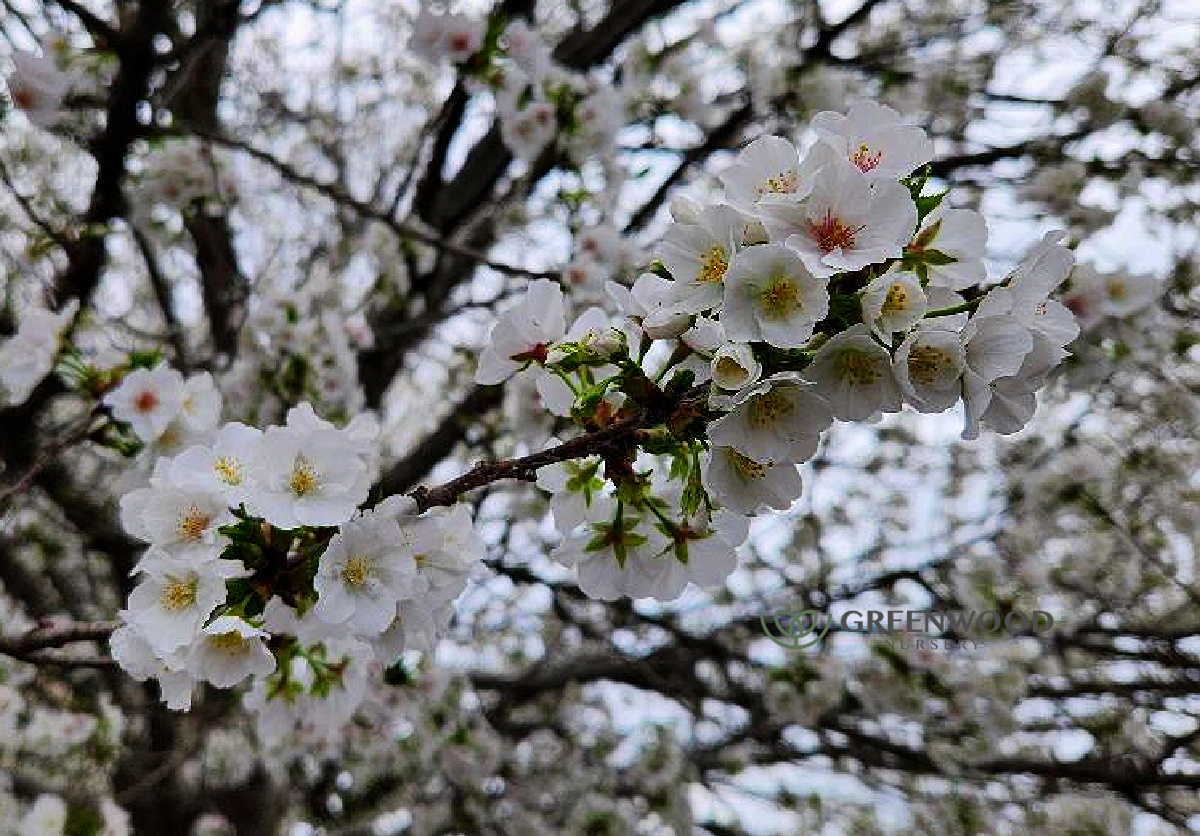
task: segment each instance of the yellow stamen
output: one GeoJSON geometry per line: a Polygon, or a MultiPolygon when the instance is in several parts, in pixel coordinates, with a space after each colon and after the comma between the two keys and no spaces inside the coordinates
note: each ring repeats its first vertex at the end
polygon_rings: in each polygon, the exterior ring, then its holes
{"type": "Polygon", "coordinates": [[[835,370],[841,379],[846,379],[859,386],[869,385],[877,381],[881,375],[872,357],[864,352],[853,349],[848,349],[840,352],[835,365],[835,370]]]}
{"type": "Polygon", "coordinates": [[[170,576],[160,595],[160,604],[163,609],[170,611],[178,611],[190,608],[195,603],[198,581],[194,575],[186,579],[181,579],[170,576]]]}
{"type": "Polygon", "coordinates": [[[297,496],[304,496],[316,492],[319,482],[317,472],[310,462],[302,455],[298,455],[295,460],[293,468],[288,484],[290,490],[297,496]]]}
{"type": "Polygon", "coordinates": [[[933,347],[925,346],[914,347],[909,355],[908,360],[908,367],[910,378],[922,384],[928,385],[933,383],[938,376],[942,369],[950,365],[950,359],[945,352],[933,347]]]}
{"type": "Polygon", "coordinates": [[[882,152],[877,151],[873,153],[869,145],[862,143],[851,157],[851,161],[864,173],[872,171],[882,159],[882,152]]]}
{"type": "Polygon", "coordinates": [[[790,194],[796,191],[798,180],[797,171],[791,169],[776,176],[767,178],[757,191],[759,198],[768,193],[781,194],[790,194]]]}
{"type": "Polygon", "coordinates": [[[345,584],[356,587],[365,584],[372,574],[372,570],[370,565],[367,561],[360,557],[354,557],[346,561],[341,571],[341,578],[345,584]]]}
{"type": "Polygon", "coordinates": [[[194,505],[185,510],[178,524],[177,533],[182,542],[195,542],[201,539],[204,532],[212,522],[212,516],[197,506],[194,505]]]}
{"type": "Polygon", "coordinates": [[[743,478],[756,479],[764,478],[768,467],[745,456],[733,448],[729,448],[728,452],[729,458],[734,467],[743,478]]]}
{"type": "Polygon", "coordinates": [[[702,261],[702,265],[695,280],[702,283],[721,283],[728,268],[727,255],[721,247],[714,246],[706,255],[702,261]]]}
{"type": "Polygon", "coordinates": [[[719,375],[726,379],[735,378],[740,378],[745,376],[745,371],[736,360],[728,356],[723,356],[716,362],[716,370],[719,375]]]}
{"type": "Polygon", "coordinates": [[[792,412],[794,407],[789,399],[776,389],[751,398],[748,407],[748,415],[751,425],[757,427],[769,426],[792,412]]]}
{"type": "Polygon", "coordinates": [[[216,459],[213,464],[213,468],[216,473],[218,479],[229,485],[240,485],[243,481],[242,467],[239,461],[231,457],[225,456],[221,456],[216,459]]]}
{"type": "Polygon", "coordinates": [[[897,283],[892,285],[887,294],[882,309],[882,314],[889,315],[902,312],[907,309],[909,298],[907,289],[901,284],[897,283]]]}
{"type": "Polygon", "coordinates": [[[766,313],[773,318],[784,318],[791,314],[799,304],[800,296],[799,290],[795,284],[785,277],[777,277],[760,293],[760,301],[766,313]]]}
{"type": "Polygon", "coordinates": [[[235,631],[231,631],[211,636],[208,639],[209,644],[214,648],[226,653],[234,653],[243,654],[249,651],[249,643],[242,635],[235,631]]]}

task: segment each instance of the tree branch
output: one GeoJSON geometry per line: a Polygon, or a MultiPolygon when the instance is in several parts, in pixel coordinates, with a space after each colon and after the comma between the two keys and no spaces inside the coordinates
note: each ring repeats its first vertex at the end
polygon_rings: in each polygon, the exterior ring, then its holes
{"type": "Polygon", "coordinates": [[[111,621],[99,621],[97,622],[70,622],[63,624],[39,627],[22,634],[10,636],[0,636],[0,653],[21,660],[34,662],[38,661],[65,660],[73,657],[43,655],[44,651],[60,648],[65,645],[86,641],[104,641],[121,624],[111,621]]]}
{"type": "Polygon", "coordinates": [[[109,48],[120,53],[124,45],[121,36],[113,26],[76,0],[52,0],[59,6],[79,19],[92,37],[97,46],[109,48]]]}
{"type": "Polygon", "coordinates": [[[326,183],[301,172],[289,164],[246,142],[217,133],[193,129],[196,135],[215,144],[240,151],[272,168],[287,181],[313,190],[354,211],[362,217],[381,223],[401,237],[410,238],[440,251],[473,261],[503,274],[531,278],[560,278],[559,271],[535,271],[491,260],[486,254],[446,239],[437,234],[395,219],[386,211],[354,197],[336,183],[326,183]]]}

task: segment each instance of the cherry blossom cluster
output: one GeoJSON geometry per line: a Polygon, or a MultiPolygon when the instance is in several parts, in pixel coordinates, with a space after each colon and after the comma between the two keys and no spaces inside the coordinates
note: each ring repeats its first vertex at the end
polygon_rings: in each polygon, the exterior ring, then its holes
{"type": "Polygon", "coordinates": [[[450,60],[459,70],[494,91],[503,141],[515,157],[531,162],[557,141],[572,159],[579,163],[591,157],[608,153],[625,117],[625,102],[613,84],[599,77],[589,77],[563,67],[554,60],[551,45],[522,19],[502,27],[462,14],[445,14],[424,6],[415,21],[410,45],[418,55],[432,61],[450,60]]]}
{"type": "MultiPolygon", "coordinates": [[[[3,765],[4,780],[0,782],[0,834],[19,836],[57,836],[78,832],[95,833],[99,836],[129,836],[133,831],[128,813],[111,798],[83,798],[70,783],[70,774],[104,775],[112,766],[129,719],[106,692],[87,705],[48,704],[36,698],[37,671],[34,666],[0,658],[0,761],[3,765]],[[66,758],[76,765],[75,770],[64,770],[63,763],[66,758]],[[94,829],[79,830],[82,823],[89,823],[94,829]],[[26,787],[39,787],[36,797],[26,787]]],[[[19,608],[0,600],[0,621],[8,630],[33,628],[36,624],[19,608]]]]}
{"type": "MultiPolygon", "coordinates": [[[[49,793],[40,794],[22,815],[15,816],[16,801],[12,802],[14,817],[5,821],[13,829],[2,831],[17,836],[61,836],[72,831],[69,825],[71,809],[62,796],[49,793]]],[[[129,836],[133,831],[128,814],[111,799],[105,798],[100,800],[94,821],[99,836],[129,836]]],[[[3,803],[4,799],[0,797],[0,811],[7,812],[3,803]]]]}
{"type": "Polygon", "coordinates": [[[359,383],[357,352],[373,345],[373,335],[363,313],[346,313],[339,289],[330,277],[313,274],[300,289],[290,292],[272,292],[250,305],[247,327],[240,329],[236,359],[220,378],[220,387],[226,394],[237,418],[259,426],[282,414],[288,404],[308,400],[320,414],[346,420],[360,413],[366,404],[359,383]]]}
{"type": "Polygon", "coordinates": [[[70,300],[58,313],[39,307],[31,307],[22,315],[16,334],[0,343],[0,406],[18,405],[27,400],[35,387],[51,372],[59,356],[64,334],[69,330],[78,309],[78,300],[70,300]]]}
{"type": "Polygon", "coordinates": [[[221,398],[207,372],[186,378],[167,365],[127,370],[101,403],[156,456],[145,485],[126,492],[120,503],[122,527],[148,547],[135,568],[138,579],[111,640],[113,656],[135,679],[157,679],[165,702],[173,708],[188,709],[197,683],[227,688],[252,680],[245,702],[258,715],[263,736],[272,740],[295,730],[332,732],[349,719],[363,697],[369,673],[393,663],[405,649],[430,649],[483,550],[465,505],[418,514],[413,500],[396,496],[362,510],[378,472],[378,423],[367,413],[339,428],[318,416],[306,401],[288,411],[285,424],[261,429],[237,422],[220,423],[221,398]]]}
{"type": "Polygon", "coordinates": [[[819,112],[810,126],[816,141],[803,156],[789,140],[768,135],[750,143],[720,175],[727,200],[705,206],[684,197],[672,205],[673,221],[658,249],[659,260],[631,286],[608,282],[609,306],[580,309],[593,299],[547,278],[533,282],[517,305],[502,313],[479,360],[477,382],[498,383],[515,374],[532,377],[545,408],[589,431],[640,421],[638,430],[594,457],[544,470],[537,481],[548,493],[562,542],[554,556],[577,569],[580,585],[592,597],[677,597],[689,581],[712,586],[731,572],[750,517],[764,508],[787,509],[801,494],[800,464],[811,458],[832,421],[869,421],[907,407],[933,414],[963,402],[965,439],[987,429],[1009,434],[1023,427],[1036,409],[1035,395],[1079,331],[1070,309],[1049,296],[1068,279],[1075,260],[1058,233],[1048,234],[1010,274],[989,284],[984,267],[987,226],[979,213],[943,206],[944,192],[926,193],[933,146],[923,131],[886,106],[863,101],[845,113],[819,112]]]}
{"type": "MultiPolygon", "coordinates": [[[[107,62],[103,55],[82,53],[71,46],[64,37],[50,36],[41,39],[37,51],[16,50],[11,57],[13,69],[6,79],[7,99],[35,125],[45,130],[76,129],[83,124],[71,107],[86,102],[99,88],[97,77],[107,62]]],[[[4,109],[4,100],[0,98],[0,115],[4,109]]]]}
{"type": "Polygon", "coordinates": [[[1107,318],[1124,318],[1145,310],[1155,302],[1162,290],[1160,278],[1150,273],[1133,273],[1125,270],[1103,271],[1091,265],[1080,263],[1073,272],[1068,290],[1063,294],[1063,302],[1075,315],[1082,329],[1090,330],[1107,318]]]}

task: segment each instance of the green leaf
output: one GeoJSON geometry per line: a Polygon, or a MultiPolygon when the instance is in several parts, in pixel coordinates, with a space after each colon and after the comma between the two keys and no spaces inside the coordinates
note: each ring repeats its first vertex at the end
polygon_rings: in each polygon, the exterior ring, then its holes
{"type": "Polygon", "coordinates": [[[954,263],[959,260],[936,249],[924,250],[920,255],[921,261],[926,264],[936,266],[942,266],[954,263]]]}
{"type": "Polygon", "coordinates": [[[677,479],[682,480],[687,477],[691,469],[690,451],[688,454],[678,454],[672,457],[668,478],[673,480],[677,479]]]}
{"type": "Polygon", "coordinates": [[[697,469],[693,469],[689,476],[687,484],[681,498],[681,507],[684,514],[689,517],[697,513],[702,503],[707,501],[707,495],[703,487],[701,476],[697,469]]]}
{"type": "Polygon", "coordinates": [[[683,369],[675,372],[665,389],[667,396],[673,398],[677,398],[683,395],[695,385],[695,374],[693,370],[689,369],[683,369]]]}
{"type": "Polygon", "coordinates": [[[127,364],[130,370],[139,368],[152,369],[158,365],[162,361],[163,357],[161,352],[157,350],[147,350],[143,351],[131,351],[129,355],[127,364]]]}
{"type": "Polygon", "coordinates": [[[914,195],[914,201],[918,211],[919,221],[924,221],[925,218],[938,208],[946,196],[949,192],[949,189],[929,195],[914,195]]]}
{"type": "Polygon", "coordinates": [[[385,669],[383,673],[383,679],[386,685],[397,687],[408,687],[414,685],[417,680],[415,673],[409,670],[405,664],[403,659],[399,659],[385,669]]]}

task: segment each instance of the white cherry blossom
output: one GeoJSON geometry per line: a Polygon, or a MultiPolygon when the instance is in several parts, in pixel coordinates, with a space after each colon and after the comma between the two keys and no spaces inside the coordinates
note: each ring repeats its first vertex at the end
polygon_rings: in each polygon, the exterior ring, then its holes
{"type": "Polygon", "coordinates": [[[838,334],[821,346],[810,365],[804,371],[805,378],[816,384],[817,390],[825,396],[834,416],[845,421],[859,421],[868,419],[878,413],[898,411],[902,405],[892,366],[892,359],[888,352],[873,339],[866,325],[859,324],[838,334]]]}
{"type": "Polygon", "coordinates": [[[254,465],[257,447],[263,442],[262,430],[233,421],[219,428],[211,444],[190,447],[174,458],[171,464],[170,481],[184,488],[194,489],[223,497],[226,505],[236,507],[247,501],[254,489],[254,465]]]}
{"type": "Polygon", "coordinates": [[[161,657],[192,642],[213,610],[226,600],[226,581],[246,574],[239,562],[220,559],[198,561],[181,558],[166,551],[151,549],[136,567],[145,576],[130,594],[126,618],[161,657]]]}
{"type": "Polygon", "coordinates": [[[78,301],[73,299],[66,303],[57,314],[41,308],[31,308],[21,317],[17,333],[0,344],[0,402],[11,406],[25,402],[38,384],[51,372],[60,350],[62,336],[71,324],[78,309],[78,301]]]}
{"type": "Polygon", "coordinates": [[[724,281],[731,262],[739,249],[747,244],[747,226],[752,223],[746,216],[729,206],[717,205],[704,208],[695,223],[675,222],[667,232],[660,246],[661,258],[677,284],[678,296],[677,309],[692,315],[720,306],[723,298],[724,281]]]}
{"type": "Polygon", "coordinates": [[[726,390],[737,391],[754,384],[762,374],[762,364],[755,358],[752,347],[747,343],[730,342],[723,345],[714,353],[711,362],[711,379],[719,387],[726,390]]]}
{"type": "Polygon", "coordinates": [[[824,282],[811,274],[800,257],[787,247],[777,244],[765,244],[746,248],[737,254],[726,276],[721,321],[729,339],[746,342],[760,339],[776,347],[791,348],[802,346],[812,335],[814,326],[828,314],[829,295],[824,282]]]}
{"type": "Polygon", "coordinates": [[[883,180],[871,183],[851,164],[839,161],[821,168],[815,176],[812,194],[802,203],[764,205],[761,214],[772,240],[786,239],[787,245],[796,250],[814,277],[825,278],[839,272],[854,271],[898,257],[911,239],[917,223],[917,211],[908,189],[894,181],[883,180]]]}
{"type": "Polygon", "coordinates": [[[290,426],[267,428],[252,466],[254,486],[246,504],[252,511],[278,527],[291,529],[301,525],[333,526],[346,522],[365,499],[370,488],[371,476],[368,464],[359,453],[360,448],[350,433],[320,426],[311,428],[293,420],[290,426]]]}
{"type": "Polygon", "coordinates": [[[1063,296],[1063,302],[1076,317],[1082,327],[1089,328],[1095,325],[1104,317],[1126,317],[1150,307],[1161,293],[1162,283],[1155,275],[1148,273],[1135,273],[1125,270],[1102,271],[1089,264],[1077,264],[1071,274],[1069,291],[1063,296]]]}
{"type": "Polygon", "coordinates": [[[814,456],[822,432],[830,426],[832,418],[828,405],[815,389],[792,375],[777,375],[762,381],[742,392],[729,413],[713,422],[709,428],[709,437],[715,445],[732,447],[755,461],[788,462],[802,462],[814,456]]]}
{"type": "Polygon", "coordinates": [[[704,461],[703,480],[706,488],[714,500],[723,507],[740,514],[752,514],[764,508],[783,510],[789,508],[802,493],[802,482],[798,466],[789,462],[755,461],[732,447],[714,445],[704,461]]]}
{"type": "Polygon", "coordinates": [[[761,204],[800,201],[812,190],[811,173],[802,166],[796,147],[786,139],[769,135],[757,138],[740,151],[735,161],[719,175],[730,203],[746,212],[753,212],[761,204]]]}
{"type": "Polygon", "coordinates": [[[187,670],[200,679],[220,688],[232,687],[252,676],[265,676],[275,670],[278,661],[263,641],[269,637],[268,633],[235,616],[220,616],[202,629],[200,638],[193,647],[187,661],[187,670]]]}
{"type": "Polygon", "coordinates": [[[502,382],[530,362],[543,361],[550,346],[563,337],[566,331],[564,300],[561,287],[550,279],[540,279],[531,283],[521,301],[503,313],[493,327],[486,347],[480,357],[476,377],[476,383],[493,384],[502,382]]]}
{"type": "MultiPolygon", "coordinates": [[[[196,684],[196,678],[183,669],[181,660],[178,669],[168,666],[139,628],[127,625],[117,628],[110,637],[109,644],[113,658],[124,671],[137,681],[157,680],[162,700],[171,710],[185,711],[190,708],[196,684]]],[[[175,662],[178,654],[172,654],[170,658],[175,662]]],[[[127,618],[127,613],[121,614],[127,618]]]]}
{"type": "Polygon", "coordinates": [[[953,405],[960,397],[961,389],[959,381],[966,365],[965,354],[958,331],[940,327],[931,321],[920,325],[906,338],[896,351],[894,358],[895,377],[906,402],[922,412],[941,412],[953,405]]]}
{"type": "Polygon", "coordinates": [[[983,216],[973,210],[946,208],[939,206],[923,220],[907,252],[918,255],[927,251],[936,251],[955,260],[947,264],[931,263],[925,264],[930,284],[958,291],[986,280],[985,258],[987,239],[987,227],[983,216]]]}
{"type": "Polygon", "coordinates": [[[873,279],[864,290],[861,303],[863,319],[881,340],[889,342],[894,333],[907,331],[917,323],[928,310],[928,300],[918,277],[914,273],[891,270],[873,279]]]}
{"type": "Polygon", "coordinates": [[[146,442],[151,442],[163,434],[171,423],[181,412],[185,395],[183,376],[164,362],[152,369],[137,368],[125,375],[120,384],[103,398],[103,403],[111,409],[113,416],[119,420],[128,422],[139,438],[146,442]]]}
{"type": "Polygon", "coordinates": [[[183,487],[171,481],[170,476],[175,469],[175,463],[161,458],[161,463],[152,479],[149,487],[133,491],[123,496],[120,503],[122,523],[129,533],[157,546],[170,548],[182,554],[207,551],[220,540],[218,529],[234,520],[227,501],[221,494],[198,488],[183,487]]]}
{"type": "Polygon", "coordinates": [[[63,102],[75,82],[73,75],[61,69],[51,57],[24,51],[15,51],[11,57],[15,70],[7,77],[8,92],[15,106],[24,112],[31,122],[43,128],[50,128],[61,116],[63,102]]]}
{"type": "Polygon", "coordinates": [[[827,111],[819,113],[813,118],[812,126],[821,141],[852,164],[866,176],[877,181],[892,181],[906,176],[932,159],[933,145],[921,128],[904,122],[898,113],[885,105],[865,100],[853,104],[846,114],[827,111]]]}
{"type": "Polygon", "coordinates": [[[393,518],[372,514],[351,520],[343,524],[322,555],[314,583],[319,598],[312,612],[328,624],[343,625],[357,635],[374,636],[383,632],[395,617],[398,600],[414,596],[416,565],[411,553],[401,547],[399,527],[393,518]]]}
{"type": "Polygon", "coordinates": [[[57,795],[40,794],[16,826],[15,836],[62,836],[68,820],[68,808],[63,799],[57,795]]]}

